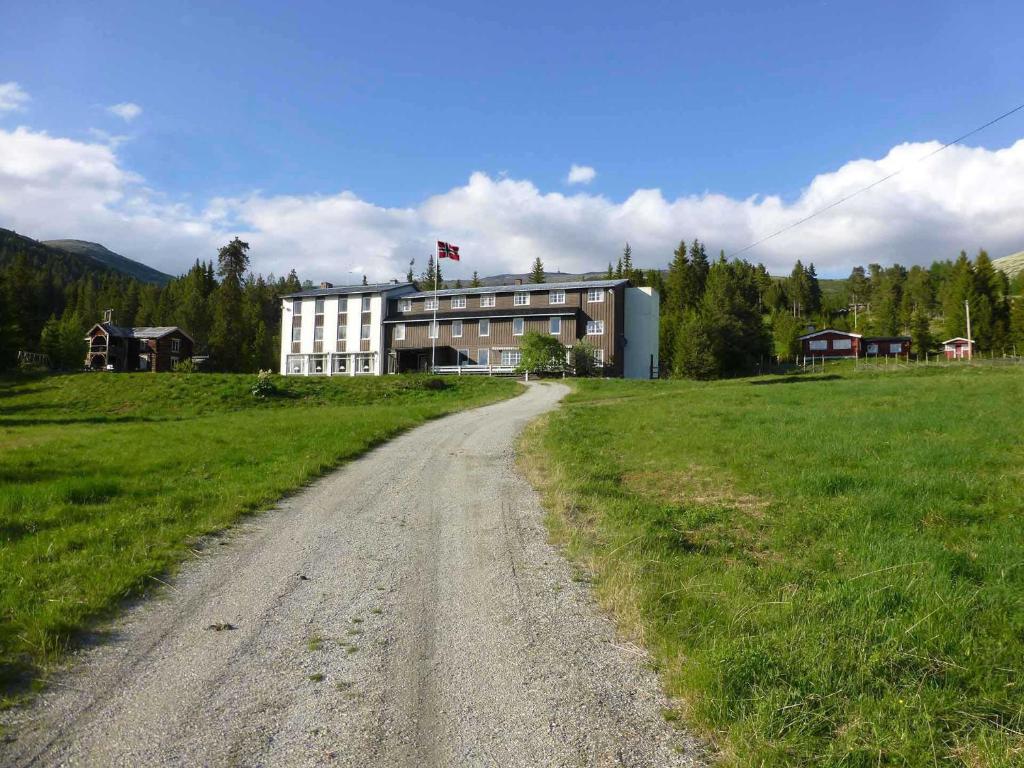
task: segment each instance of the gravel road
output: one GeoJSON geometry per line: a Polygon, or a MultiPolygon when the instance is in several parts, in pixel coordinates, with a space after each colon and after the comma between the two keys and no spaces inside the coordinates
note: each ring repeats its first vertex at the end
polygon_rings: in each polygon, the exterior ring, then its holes
{"type": "Polygon", "coordinates": [[[0,715],[12,739],[0,746],[0,764],[22,766],[79,765],[114,766],[693,766],[705,761],[697,742],[664,721],[658,682],[637,649],[621,641],[557,551],[547,544],[538,497],[514,468],[514,439],[526,422],[556,405],[567,388],[545,383],[512,400],[430,422],[374,450],[205,547],[157,597],[142,602],[115,624],[111,638],[79,654],[69,670],[29,707],[0,715]]]}

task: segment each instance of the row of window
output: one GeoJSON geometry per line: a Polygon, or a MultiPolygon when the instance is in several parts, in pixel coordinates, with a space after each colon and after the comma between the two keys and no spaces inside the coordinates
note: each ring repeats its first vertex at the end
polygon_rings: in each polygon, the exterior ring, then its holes
{"type": "MultiPolygon", "coordinates": [[[[315,298],[314,307],[314,311],[315,315],[323,315],[325,306],[325,298],[315,298]]],[[[361,312],[371,312],[371,295],[363,295],[361,298],[361,312]]],[[[298,316],[302,314],[302,307],[303,303],[302,299],[293,299],[292,304],[293,316],[298,316]]],[[[340,297],[338,302],[345,302],[341,305],[347,307],[347,297],[340,297]]]]}
{"type": "MultiPolygon", "coordinates": [[[[566,301],[565,291],[560,289],[548,291],[548,304],[553,305],[564,305],[566,301]]],[[[531,301],[531,292],[523,291],[513,293],[513,306],[529,306],[531,301]]],[[[604,301],[604,289],[594,288],[587,291],[587,303],[599,303],[604,301]]],[[[496,306],[496,294],[479,294],[479,308],[491,308],[496,306]]],[[[457,295],[450,297],[450,309],[467,309],[467,295],[457,295]]],[[[398,301],[398,311],[403,312],[411,312],[413,308],[413,299],[405,298],[398,301]]],[[[427,297],[424,302],[424,309],[428,311],[439,309],[439,297],[427,297]]]]}
{"type": "MultiPolygon", "coordinates": [[[[286,369],[289,374],[324,374],[328,369],[328,355],[324,354],[303,355],[292,354],[287,356],[286,363],[286,369]]],[[[372,355],[368,354],[331,356],[330,370],[331,374],[348,374],[352,371],[356,374],[373,374],[372,355]]]]}
{"type": "MultiPolygon", "coordinates": [[[[604,335],[604,322],[600,320],[587,321],[586,332],[588,336],[604,335]]],[[[462,320],[452,320],[450,324],[452,338],[462,338],[464,324],[462,320]]],[[[478,321],[478,337],[490,337],[490,320],[485,318],[478,321]]],[[[398,342],[406,339],[406,323],[397,323],[394,327],[393,339],[398,342]]],[[[561,317],[550,317],[549,322],[549,334],[558,336],[561,332],[561,317]]],[[[513,318],[513,336],[523,335],[525,330],[525,318],[513,318]]],[[[428,326],[428,338],[435,339],[439,337],[439,321],[432,321],[428,326]]]]}

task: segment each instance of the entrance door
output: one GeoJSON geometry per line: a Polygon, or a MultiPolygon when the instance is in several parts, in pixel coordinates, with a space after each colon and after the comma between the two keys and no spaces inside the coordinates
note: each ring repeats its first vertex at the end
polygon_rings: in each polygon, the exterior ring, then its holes
{"type": "Polygon", "coordinates": [[[418,355],[417,362],[417,366],[419,371],[424,372],[428,370],[429,366],[429,357],[425,354],[422,353],[418,355]]]}

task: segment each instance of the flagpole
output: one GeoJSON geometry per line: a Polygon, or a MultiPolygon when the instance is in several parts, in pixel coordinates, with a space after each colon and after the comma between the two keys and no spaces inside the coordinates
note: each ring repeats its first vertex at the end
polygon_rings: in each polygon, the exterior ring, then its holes
{"type": "Polygon", "coordinates": [[[438,265],[440,256],[439,251],[436,245],[435,247],[434,300],[433,318],[431,328],[431,339],[432,343],[431,354],[431,373],[434,374],[436,349],[436,338],[438,333],[437,322],[437,311],[438,299],[437,295],[438,285],[438,265]]]}

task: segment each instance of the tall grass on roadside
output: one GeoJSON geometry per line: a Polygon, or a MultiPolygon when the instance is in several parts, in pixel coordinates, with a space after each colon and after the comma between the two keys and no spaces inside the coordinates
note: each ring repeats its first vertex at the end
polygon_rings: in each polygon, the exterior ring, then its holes
{"type": "Polygon", "coordinates": [[[598,596],[653,654],[669,692],[681,698],[685,717],[718,741],[725,764],[768,766],[1024,766],[1024,411],[1024,378],[1018,370],[971,369],[868,376],[766,378],[706,384],[675,382],[581,382],[560,411],[526,435],[524,455],[547,496],[554,534],[595,573],[598,596]]]}
{"type": "Polygon", "coordinates": [[[226,528],[244,514],[269,507],[284,494],[401,431],[436,416],[514,395],[519,385],[509,380],[462,377],[446,380],[442,389],[423,376],[277,379],[275,396],[263,400],[252,397],[253,375],[85,375],[0,379],[0,697],[14,695],[61,655],[77,634],[116,608],[120,601],[159,584],[153,580],[181,560],[197,537],[226,528]]]}

